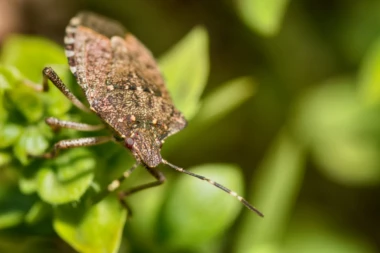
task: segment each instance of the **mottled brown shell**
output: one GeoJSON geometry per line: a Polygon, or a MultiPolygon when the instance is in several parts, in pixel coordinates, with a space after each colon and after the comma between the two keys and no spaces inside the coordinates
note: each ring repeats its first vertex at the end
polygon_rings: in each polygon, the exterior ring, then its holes
{"type": "Polygon", "coordinates": [[[79,14],[71,20],[66,29],[65,46],[70,68],[84,92],[91,109],[112,129],[118,138],[133,141],[133,147],[128,146],[137,159],[150,167],[156,167],[161,161],[160,149],[163,139],[183,129],[186,125],[186,121],[182,114],[175,108],[166,87],[158,66],[149,50],[131,34],[118,23],[101,16],[87,12],[79,14]]]}

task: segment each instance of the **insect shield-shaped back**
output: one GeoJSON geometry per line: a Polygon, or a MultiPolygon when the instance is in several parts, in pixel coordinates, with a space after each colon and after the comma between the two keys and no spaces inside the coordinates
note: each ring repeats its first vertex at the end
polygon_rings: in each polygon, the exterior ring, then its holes
{"type": "Polygon", "coordinates": [[[181,113],[175,108],[167,90],[162,76],[152,55],[133,35],[129,33],[119,24],[110,20],[94,14],[82,13],[72,19],[67,29],[65,40],[68,60],[72,71],[83,90],[92,109],[114,132],[117,138],[126,138],[126,145],[132,152],[136,159],[149,167],[155,167],[161,162],[160,147],[162,141],[169,136],[179,131],[185,127],[186,121],[181,113]]]}

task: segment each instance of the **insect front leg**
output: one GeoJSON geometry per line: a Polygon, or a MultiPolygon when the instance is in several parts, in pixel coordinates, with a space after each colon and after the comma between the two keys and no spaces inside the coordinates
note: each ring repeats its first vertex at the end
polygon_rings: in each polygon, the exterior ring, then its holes
{"type": "Polygon", "coordinates": [[[50,67],[45,67],[43,70],[43,82],[42,87],[43,91],[48,91],[49,87],[48,84],[48,80],[49,80],[67,97],[76,107],[85,112],[91,112],[91,110],[80,101],[68,88],[59,77],[54,70],[50,67]]]}
{"type": "MultiPolygon", "coordinates": [[[[164,176],[161,172],[151,168],[146,167],[149,172],[157,179],[157,181],[139,186],[133,188],[126,191],[122,191],[118,192],[118,197],[121,204],[125,209],[127,209],[129,216],[132,216],[132,212],[131,209],[127,203],[124,198],[129,195],[138,191],[159,185],[165,182],[165,178],[164,176]]],[[[122,176],[118,177],[120,178],[114,180],[108,185],[107,190],[98,195],[95,200],[94,205],[103,199],[111,192],[113,192],[117,190],[120,186],[131,174],[140,164],[140,163],[136,162],[131,168],[124,172],[122,176]]]]}
{"type": "MultiPolygon", "coordinates": [[[[130,216],[132,216],[131,208],[129,206],[125,200],[125,197],[142,190],[146,189],[160,185],[164,183],[166,179],[162,172],[161,172],[154,168],[150,168],[146,166],[145,167],[149,173],[155,177],[158,180],[153,182],[141,185],[130,189],[125,191],[122,191],[118,192],[118,197],[121,204],[124,208],[126,208],[130,216]]],[[[94,202],[96,203],[103,199],[109,192],[113,192],[117,190],[120,186],[123,181],[130,176],[130,175],[139,165],[139,163],[135,163],[133,167],[124,172],[122,176],[119,178],[113,181],[109,184],[107,188],[107,192],[102,193],[104,194],[99,195],[96,201],[94,202]]]]}
{"type": "Polygon", "coordinates": [[[117,179],[114,180],[109,184],[107,188],[108,192],[112,192],[119,188],[119,187],[131,174],[139,165],[139,163],[135,163],[131,168],[124,172],[122,176],[117,179]]]}
{"type": "MultiPolygon", "coordinates": [[[[94,200],[94,204],[98,203],[99,202],[107,196],[111,192],[113,192],[119,188],[122,183],[123,182],[127,179],[136,168],[140,165],[139,163],[135,163],[132,167],[124,172],[122,176],[121,176],[117,179],[113,180],[108,186],[107,189],[100,193],[94,200]]],[[[125,201],[122,202],[123,207],[127,209],[129,216],[133,215],[131,209],[125,201]]]]}
{"type": "Polygon", "coordinates": [[[138,186],[125,191],[120,191],[118,194],[119,200],[122,205],[130,212],[130,209],[128,205],[125,200],[125,197],[142,190],[157,186],[158,186],[164,183],[166,179],[163,173],[156,169],[145,166],[149,173],[155,177],[157,181],[156,181],[138,186]]]}

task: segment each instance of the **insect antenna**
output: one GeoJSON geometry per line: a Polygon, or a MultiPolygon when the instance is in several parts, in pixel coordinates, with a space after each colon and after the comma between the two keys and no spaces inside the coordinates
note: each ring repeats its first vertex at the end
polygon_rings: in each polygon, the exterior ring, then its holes
{"type": "Polygon", "coordinates": [[[172,164],[167,161],[163,159],[162,158],[162,162],[175,170],[197,178],[207,182],[216,187],[236,198],[249,209],[254,212],[258,214],[259,216],[264,217],[264,215],[257,209],[253,206],[246,200],[235,192],[216,182],[212,181],[212,180],[200,175],[187,171],[184,169],[172,164]]]}

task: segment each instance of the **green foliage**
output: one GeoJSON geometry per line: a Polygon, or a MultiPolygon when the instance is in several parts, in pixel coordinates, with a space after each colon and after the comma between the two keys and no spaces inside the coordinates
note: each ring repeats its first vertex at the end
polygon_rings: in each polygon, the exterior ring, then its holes
{"type": "Polygon", "coordinates": [[[96,162],[95,158],[89,152],[85,152],[85,150],[71,150],[61,155],[46,165],[47,167],[40,168],[36,176],[37,184],[37,191],[41,199],[50,204],[62,204],[74,201],[78,201],[93,181],[96,162]]]}
{"type": "Polygon", "coordinates": [[[160,66],[167,82],[167,86],[171,93],[175,104],[186,117],[187,119],[191,119],[197,112],[199,108],[199,100],[207,81],[209,69],[208,50],[208,38],[206,30],[202,27],[196,27],[188,35],[160,59],[160,66]]]}
{"type": "Polygon", "coordinates": [[[363,101],[369,105],[379,105],[380,97],[380,85],[379,87],[380,79],[380,38],[372,46],[367,54],[364,58],[361,69],[359,73],[359,86],[363,100],[363,101]]]}
{"type": "Polygon", "coordinates": [[[217,90],[213,92],[202,101],[203,102],[201,108],[199,112],[194,119],[194,124],[200,125],[203,127],[210,125],[216,122],[229,113],[235,109],[241,104],[247,100],[253,95],[255,91],[256,85],[252,79],[248,77],[243,77],[232,80],[220,85],[217,90]]]}
{"type": "Polygon", "coordinates": [[[15,156],[22,164],[26,165],[28,162],[28,155],[41,155],[45,151],[48,146],[48,142],[43,133],[41,129],[36,126],[29,126],[24,129],[21,134],[17,140],[17,143],[15,143],[13,151],[15,156]]]}
{"type": "Polygon", "coordinates": [[[12,211],[3,212],[5,213],[1,215],[0,220],[0,228],[2,229],[12,227],[22,223],[24,215],[25,215],[24,212],[17,210],[10,210],[12,211]]]}
{"type": "Polygon", "coordinates": [[[364,105],[358,95],[353,85],[353,81],[348,78],[335,78],[320,85],[306,94],[299,103],[295,126],[301,139],[308,144],[322,172],[332,179],[340,182],[344,184],[361,185],[369,185],[378,183],[380,174],[380,160],[378,155],[380,151],[378,144],[377,137],[380,130],[380,122],[373,117],[379,112],[364,105]]]}
{"type": "Polygon", "coordinates": [[[261,174],[254,178],[255,191],[253,195],[252,203],[256,203],[260,207],[267,217],[271,217],[271,219],[259,219],[259,217],[250,216],[246,216],[238,244],[237,252],[241,253],[246,252],[280,252],[282,238],[285,233],[289,216],[300,188],[300,183],[304,174],[305,164],[304,148],[290,137],[288,131],[284,130],[277,138],[273,146],[259,169],[261,174]]]}
{"type": "Polygon", "coordinates": [[[278,32],[281,27],[281,22],[285,13],[287,5],[290,0],[269,0],[265,1],[257,0],[236,0],[236,7],[241,18],[251,29],[260,33],[267,36],[273,36],[278,32]]]}
{"type": "MultiPolygon", "coordinates": [[[[241,208],[241,204],[233,198],[223,199],[227,196],[222,192],[217,190],[212,186],[203,182],[187,177],[182,177],[172,184],[172,192],[170,193],[163,211],[162,223],[164,232],[160,239],[171,248],[186,250],[209,241],[217,236],[220,236],[223,231],[228,228],[235,219],[241,208]],[[200,227],[199,224],[207,224],[200,227]],[[185,203],[182,199],[186,199],[185,203]]],[[[208,164],[191,169],[192,172],[206,176],[224,185],[227,185],[238,192],[242,192],[243,186],[242,176],[239,172],[239,168],[235,166],[223,164],[208,164]]]]}
{"type": "MultiPolygon", "coordinates": [[[[37,37],[33,37],[19,36],[15,35],[7,38],[7,39],[3,44],[3,52],[1,56],[1,63],[6,66],[10,66],[17,69],[23,78],[24,77],[33,82],[40,83],[42,78],[41,71],[36,72],[35,69],[43,69],[48,64],[66,64],[67,62],[62,50],[59,46],[45,39],[37,37]],[[28,61],[24,60],[28,58],[28,61]],[[33,65],[30,64],[32,61],[33,65]]],[[[13,78],[14,81],[21,81],[17,80],[13,78]]]]}
{"type": "Polygon", "coordinates": [[[92,252],[96,253],[109,252],[117,252],[118,250],[126,217],[126,211],[115,196],[110,196],[95,205],[86,208],[83,204],[75,207],[71,206],[60,206],[55,208],[53,224],[56,232],[74,248],[81,252],[92,252]]]}

